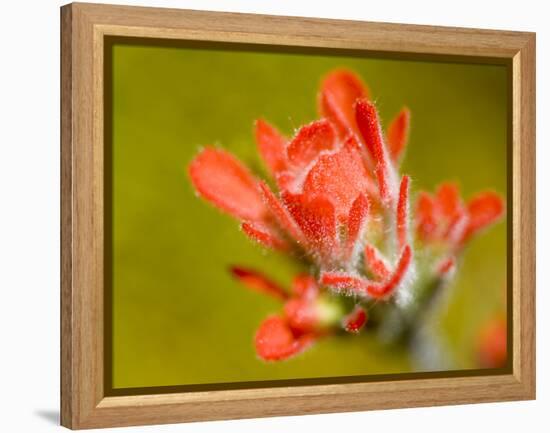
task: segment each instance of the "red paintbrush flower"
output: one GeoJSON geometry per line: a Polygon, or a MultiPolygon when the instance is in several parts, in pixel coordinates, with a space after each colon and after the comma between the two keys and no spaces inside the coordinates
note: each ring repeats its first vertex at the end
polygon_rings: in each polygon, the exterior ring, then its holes
{"type": "Polygon", "coordinates": [[[394,163],[404,149],[408,127],[409,114],[400,114],[390,127],[392,160],[384,144],[377,113],[372,103],[367,100],[368,90],[355,75],[347,71],[336,71],[326,77],[321,86],[320,99],[320,112],[327,117],[300,128],[294,137],[288,140],[263,120],[256,121],[256,138],[259,151],[279,190],[278,195],[264,182],[254,177],[245,166],[225,151],[211,147],[204,149],[191,163],[189,171],[196,192],[222,210],[241,220],[243,232],[256,241],[269,248],[280,250],[302,249],[321,269],[347,268],[362,244],[369,213],[380,213],[394,206],[398,195],[394,163]]]}
{"type": "Polygon", "coordinates": [[[357,305],[352,312],[347,315],[343,320],[343,326],[346,331],[352,333],[358,333],[366,323],[368,317],[366,312],[361,306],[357,305]]]}
{"type": "Polygon", "coordinates": [[[258,356],[262,359],[268,361],[275,361],[287,359],[301,352],[309,347],[313,342],[315,338],[312,334],[295,334],[285,318],[280,316],[270,316],[262,323],[255,336],[255,345],[258,356]]]}
{"type": "Polygon", "coordinates": [[[243,233],[265,247],[291,254],[301,260],[305,258],[314,269],[316,278],[301,276],[295,280],[292,292],[287,292],[255,271],[233,268],[233,274],[249,287],[275,297],[284,302],[283,314],[267,318],[256,334],[256,351],[265,360],[285,359],[303,350],[336,326],[352,332],[359,330],[368,318],[361,307],[332,319],[327,327],[324,292],[329,291],[333,297],[341,294],[355,297],[358,303],[384,300],[416,290],[415,268],[421,268],[423,277],[418,284],[427,284],[431,278],[441,282],[451,277],[456,266],[456,255],[470,238],[496,221],[504,213],[503,199],[491,192],[479,194],[463,205],[456,186],[445,182],[433,196],[425,192],[419,192],[413,219],[416,237],[411,236],[409,200],[410,178],[397,173],[405,150],[410,128],[410,111],[404,107],[391,122],[384,133],[375,105],[369,98],[369,92],[358,76],[348,70],[335,70],[323,79],[319,94],[319,110],[321,118],[301,127],[290,140],[261,118],[255,124],[255,136],[259,152],[276,188],[276,192],[264,181],[253,175],[247,167],[228,152],[214,147],[205,147],[189,165],[189,175],[196,191],[203,198],[240,221],[243,233]],[[444,247],[435,254],[415,254],[416,248],[432,249],[435,245],[444,247]],[[306,279],[309,290],[298,290],[299,282],[306,279]]]}
{"type": "Polygon", "coordinates": [[[422,191],[418,197],[416,211],[416,229],[419,239],[426,243],[444,243],[455,250],[463,246],[465,242],[483,229],[497,221],[504,214],[504,203],[498,194],[491,192],[481,192],[468,201],[466,205],[462,202],[457,185],[452,183],[442,183],[434,196],[422,191]]]}
{"type": "Polygon", "coordinates": [[[353,310],[348,318],[345,314],[343,306],[336,300],[323,295],[314,278],[306,274],[302,274],[295,277],[292,283],[291,290],[287,291],[264,275],[254,270],[237,267],[232,267],[231,272],[235,278],[254,291],[271,296],[283,302],[283,310],[282,314],[270,316],[260,325],[255,338],[255,348],[259,357],[268,361],[286,359],[303,351],[320,338],[327,335],[341,327],[350,332],[358,332],[366,322],[366,315],[360,307],[353,310]]]}
{"type": "Polygon", "coordinates": [[[453,183],[446,182],[441,184],[434,195],[421,191],[418,196],[416,205],[415,222],[416,236],[425,248],[435,247],[440,258],[434,269],[434,274],[447,279],[455,268],[457,255],[471,238],[500,219],[504,213],[504,201],[499,195],[493,192],[482,192],[477,194],[465,204],[460,197],[458,186],[453,183]]]}
{"type": "Polygon", "coordinates": [[[419,240],[427,247],[435,246],[444,257],[436,266],[436,274],[446,276],[454,269],[456,261],[455,256],[471,238],[500,219],[504,213],[504,202],[500,196],[493,192],[483,192],[476,195],[464,204],[460,197],[458,186],[452,183],[442,183],[439,187],[434,196],[422,191],[418,196],[416,208],[416,234],[419,240]]]}

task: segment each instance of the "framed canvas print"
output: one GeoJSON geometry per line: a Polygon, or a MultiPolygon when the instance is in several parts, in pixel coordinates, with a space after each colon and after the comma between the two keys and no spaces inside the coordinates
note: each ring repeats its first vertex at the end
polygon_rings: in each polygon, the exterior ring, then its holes
{"type": "Polygon", "coordinates": [[[528,399],[535,399],[535,35],[528,33],[84,4],[62,6],[61,236],[62,424],[73,429],[528,399]]]}

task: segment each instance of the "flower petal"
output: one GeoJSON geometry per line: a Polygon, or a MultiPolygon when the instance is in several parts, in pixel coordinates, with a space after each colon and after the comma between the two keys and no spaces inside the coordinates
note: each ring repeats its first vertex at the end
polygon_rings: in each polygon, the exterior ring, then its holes
{"type": "Polygon", "coordinates": [[[462,210],[462,214],[457,215],[455,219],[449,223],[446,230],[443,235],[443,239],[444,239],[452,246],[456,248],[461,246],[461,243],[464,238],[469,225],[469,215],[467,215],[466,211],[462,210]]]}
{"type": "Polygon", "coordinates": [[[288,160],[295,168],[302,169],[306,167],[318,156],[320,152],[327,150],[332,150],[336,144],[336,137],[334,129],[328,120],[322,119],[311,123],[302,127],[288,145],[287,152],[288,160]]]}
{"type": "Polygon", "coordinates": [[[435,199],[428,193],[423,191],[419,193],[417,200],[415,213],[416,221],[416,230],[419,238],[425,242],[433,239],[436,233],[437,227],[438,212],[437,211],[435,199]]]}
{"type": "Polygon", "coordinates": [[[336,258],[339,253],[339,241],[337,235],[335,209],[331,202],[323,196],[317,196],[311,199],[304,195],[295,195],[288,193],[284,193],[283,199],[287,207],[306,238],[310,252],[320,254],[320,259],[324,260],[336,258]]]}
{"type": "Polygon", "coordinates": [[[285,170],[287,166],[286,151],[286,139],[272,126],[262,119],[257,119],[255,126],[255,134],[259,152],[270,171],[274,175],[279,172],[285,170]]]}
{"type": "Polygon", "coordinates": [[[268,248],[276,250],[285,251],[289,249],[290,247],[287,242],[269,227],[261,223],[254,223],[244,222],[241,226],[244,233],[250,238],[268,248]]]}
{"type": "Polygon", "coordinates": [[[189,167],[189,174],[196,191],[204,198],[220,209],[238,218],[253,221],[261,221],[265,214],[265,207],[257,188],[257,181],[245,166],[229,152],[211,147],[207,147],[194,158],[189,167]]]}
{"type": "Polygon", "coordinates": [[[440,185],[436,193],[436,197],[440,211],[441,211],[442,215],[451,221],[463,213],[463,207],[458,186],[455,183],[447,182],[440,185]]]}
{"type": "Polygon", "coordinates": [[[436,193],[438,213],[441,215],[439,223],[442,233],[440,233],[441,238],[445,240],[452,245],[458,245],[463,237],[466,230],[469,224],[469,218],[462,202],[458,186],[451,182],[441,183],[436,193]]]}
{"type": "Polygon", "coordinates": [[[368,293],[370,287],[375,285],[376,283],[366,279],[353,275],[341,272],[323,272],[320,277],[320,283],[338,291],[348,292],[352,294],[364,294],[368,293]]]}
{"type": "Polygon", "coordinates": [[[279,316],[270,316],[260,326],[255,337],[255,346],[258,356],[264,360],[269,361],[284,360],[298,354],[310,346],[315,340],[315,336],[311,334],[307,334],[296,336],[285,319],[279,316]]]}
{"type": "Polygon", "coordinates": [[[369,212],[369,202],[365,195],[359,194],[353,203],[349,212],[347,222],[347,227],[346,252],[348,259],[353,255],[356,243],[362,236],[365,228],[369,212]]]}
{"type": "Polygon", "coordinates": [[[469,217],[469,223],[463,238],[466,239],[495,222],[504,214],[504,201],[496,192],[483,192],[478,194],[469,201],[467,206],[469,217]]]}
{"type": "Polygon", "coordinates": [[[343,320],[343,326],[346,331],[352,333],[358,333],[361,329],[367,322],[367,314],[365,310],[361,306],[357,305],[343,320]]]}
{"type": "Polygon", "coordinates": [[[390,295],[401,283],[403,281],[412,261],[412,250],[410,245],[406,245],[403,249],[397,264],[390,278],[384,283],[380,285],[374,285],[367,287],[367,290],[370,295],[375,298],[384,298],[390,295]]]}
{"type": "Polygon", "coordinates": [[[280,191],[289,191],[295,193],[297,192],[295,182],[296,178],[296,174],[289,170],[290,171],[285,171],[277,173],[275,177],[276,182],[277,186],[280,191]]]}
{"type": "Polygon", "coordinates": [[[232,275],[249,288],[260,293],[268,295],[283,301],[288,299],[288,293],[279,285],[261,273],[252,269],[245,268],[237,266],[234,266],[229,269],[232,275]]]}
{"type": "Polygon", "coordinates": [[[310,333],[315,331],[319,326],[320,321],[319,316],[314,304],[310,300],[302,298],[292,298],[285,303],[284,312],[289,325],[292,329],[301,333],[310,333]]]}
{"type": "Polygon", "coordinates": [[[456,262],[455,258],[451,256],[452,257],[447,257],[443,259],[436,265],[435,270],[436,274],[441,278],[446,278],[453,273],[456,267],[456,262]]]}
{"type": "Polygon", "coordinates": [[[398,249],[401,250],[408,241],[409,229],[408,230],[409,214],[409,186],[410,180],[408,176],[403,176],[400,186],[399,193],[399,198],[398,198],[396,223],[397,241],[398,249]]]}
{"type": "Polygon", "coordinates": [[[295,296],[305,298],[311,300],[317,297],[318,293],[318,287],[316,282],[314,278],[308,274],[299,274],[293,279],[292,286],[292,292],[295,296]]]}
{"type": "Polygon", "coordinates": [[[366,100],[362,99],[357,102],[355,107],[357,124],[369,153],[376,165],[375,170],[379,188],[380,196],[383,202],[387,205],[392,200],[395,194],[396,183],[393,168],[389,160],[386,148],[383,141],[380,124],[377,112],[374,104],[366,100]]]}
{"type": "Polygon", "coordinates": [[[260,190],[267,207],[271,212],[280,227],[284,230],[297,242],[305,248],[306,246],[306,240],[302,231],[288,210],[279,199],[278,199],[265,182],[260,182],[259,185],[260,190]]]}
{"type": "Polygon", "coordinates": [[[357,131],[354,109],[354,104],[358,98],[368,98],[368,90],[357,75],[350,71],[346,70],[336,70],[327,75],[321,83],[321,89],[319,99],[319,107],[321,115],[331,120],[337,127],[340,137],[343,138],[348,135],[350,131],[357,131]]]}
{"type": "Polygon", "coordinates": [[[354,294],[370,295],[372,297],[378,299],[387,299],[403,281],[411,263],[412,259],[412,250],[410,246],[406,245],[401,254],[397,264],[390,277],[381,283],[375,282],[349,274],[337,272],[326,272],[322,274],[320,279],[321,283],[338,290],[347,290],[354,294]]]}
{"type": "Polygon", "coordinates": [[[410,113],[409,109],[405,107],[399,113],[392,121],[388,127],[387,132],[387,142],[390,155],[393,161],[399,161],[405,149],[408,139],[410,124],[410,113]]]}
{"type": "Polygon", "coordinates": [[[382,133],[377,111],[373,103],[364,99],[359,99],[355,105],[355,112],[358,128],[364,141],[370,156],[378,163],[384,163],[382,154],[384,149],[382,133]]]}
{"type": "Polygon", "coordinates": [[[321,155],[306,177],[303,186],[303,193],[308,196],[321,195],[330,198],[335,207],[339,221],[343,222],[347,220],[352,204],[359,194],[377,195],[375,185],[367,172],[358,149],[358,144],[354,136],[349,136],[341,149],[336,152],[321,155]]]}
{"type": "Polygon", "coordinates": [[[365,266],[374,276],[378,280],[384,280],[389,277],[391,271],[389,265],[386,260],[377,248],[372,245],[368,244],[365,247],[364,252],[365,266]]]}

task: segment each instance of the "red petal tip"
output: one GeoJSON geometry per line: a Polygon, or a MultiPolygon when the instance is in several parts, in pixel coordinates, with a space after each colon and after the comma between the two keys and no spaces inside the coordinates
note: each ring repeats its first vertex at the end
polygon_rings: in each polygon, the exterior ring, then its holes
{"type": "Polygon", "coordinates": [[[368,89],[356,74],[348,70],[343,69],[339,69],[331,72],[322,80],[319,98],[319,110],[321,115],[331,120],[337,127],[341,139],[351,131],[357,131],[354,109],[354,104],[358,98],[368,98],[368,89]]]}
{"type": "Polygon", "coordinates": [[[288,243],[269,227],[261,223],[255,223],[244,222],[241,226],[244,233],[250,238],[267,248],[280,251],[286,251],[290,249],[288,243]]]}
{"type": "Polygon", "coordinates": [[[409,210],[409,186],[410,180],[408,176],[403,176],[400,186],[398,203],[397,206],[397,232],[398,248],[401,249],[404,247],[408,240],[408,222],[409,218],[408,214],[409,210]]]}
{"type": "Polygon", "coordinates": [[[299,336],[295,336],[286,320],[279,316],[272,316],[264,320],[257,332],[255,338],[255,346],[258,356],[262,359],[268,361],[275,361],[287,359],[301,352],[306,349],[315,341],[315,337],[311,334],[306,334],[299,336]]]}
{"type": "Polygon", "coordinates": [[[436,197],[441,211],[444,216],[449,219],[453,219],[463,212],[463,206],[461,201],[459,188],[457,184],[450,182],[445,182],[440,185],[436,193],[436,197]]]}
{"type": "Polygon", "coordinates": [[[247,168],[229,152],[211,147],[206,147],[192,161],[189,167],[189,174],[194,187],[201,196],[222,210],[240,219],[256,221],[262,220],[265,210],[264,204],[257,190],[257,181],[247,168]]]}
{"type": "Polygon", "coordinates": [[[384,280],[389,277],[391,272],[387,263],[380,252],[373,245],[367,244],[364,251],[365,262],[365,266],[374,276],[378,280],[384,280]]]}
{"type": "Polygon", "coordinates": [[[358,333],[367,322],[367,314],[365,310],[360,306],[356,306],[353,311],[344,318],[343,322],[343,326],[346,331],[352,333],[358,333]]]}
{"type": "Polygon", "coordinates": [[[373,103],[363,99],[357,101],[355,108],[357,124],[366,146],[376,165],[375,170],[379,188],[380,197],[384,203],[389,203],[392,198],[392,177],[390,171],[392,168],[389,163],[387,153],[383,141],[380,124],[377,111],[373,103]]]}
{"type": "Polygon", "coordinates": [[[332,150],[336,144],[336,137],[334,129],[331,123],[326,118],[313,122],[300,128],[294,138],[292,139],[287,148],[287,155],[289,162],[297,168],[304,168],[310,164],[323,150],[332,150]]]}
{"type": "Polygon", "coordinates": [[[504,201],[497,193],[491,192],[482,192],[473,197],[468,203],[469,224],[464,235],[464,239],[466,239],[483,229],[494,223],[504,215],[504,201]]]}
{"type": "Polygon", "coordinates": [[[259,152],[270,171],[274,176],[279,172],[285,170],[287,165],[286,154],[286,139],[272,126],[262,119],[258,119],[255,124],[255,133],[256,141],[258,146],[259,152]]]}
{"type": "Polygon", "coordinates": [[[338,272],[325,272],[321,274],[320,280],[321,284],[340,291],[349,291],[355,294],[365,294],[369,292],[371,286],[376,284],[368,280],[349,274],[338,272]]]}
{"type": "Polygon", "coordinates": [[[386,298],[391,295],[404,279],[412,261],[412,248],[407,244],[403,249],[394,271],[390,278],[382,284],[374,284],[367,287],[367,290],[370,295],[375,298],[386,298]]]}
{"type": "Polygon", "coordinates": [[[350,209],[347,221],[347,252],[348,258],[352,255],[356,242],[360,239],[368,218],[370,204],[368,200],[364,194],[360,194],[353,203],[350,209]]]}
{"type": "Polygon", "coordinates": [[[409,133],[410,123],[410,111],[405,106],[389,125],[387,132],[387,139],[390,155],[394,161],[398,161],[401,157],[406,147],[409,133]]]}
{"type": "Polygon", "coordinates": [[[253,290],[273,297],[282,300],[286,300],[288,297],[288,293],[280,286],[261,273],[254,270],[236,266],[232,266],[230,269],[231,274],[247,287],[253,290]]]}
{"type": "Polygon", "coordinates": [[[365,99],[359,99],[355,105],[355,114],[359,130],[363,138],[369,152],[376,162],[379,163],[382,158],[382,138],[379,119],[375,104],[365,99]]]}
{"type": "Polygon", "coordinates": [[[449,257],[445,259],[444,259],[436,265],[436,270],[437,274],[441,277],[445,277],[451,274],[455,268],[456,262],[454,258],[455,257],[449,257]]]}
{"type": "Polygon", "coordinates": [[[415,215],[416,219],[416,230],[419,238],[424,241],[428,241],[434,237],[437,229],[437,225],[436,204],[434,198],[428,193],[423,191],[419,193],[416,205],[415,215]]]}

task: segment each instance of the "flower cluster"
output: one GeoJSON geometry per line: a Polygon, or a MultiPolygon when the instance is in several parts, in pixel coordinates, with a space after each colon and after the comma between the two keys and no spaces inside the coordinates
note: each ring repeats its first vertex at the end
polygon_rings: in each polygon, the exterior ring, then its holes
{"type": "Polygon", "coordinates": [[[444,280],[455,267],[457,255],[468,240],[482,229],[495,222],[503,214],[503,200],[494,192],[482,192],[463,204],[456,185],[444,182],[433,196],[420,191],[412,217],[410,207],[410,177],[398,173],[409,135],[410,112],[404,107],[384,130],[367,88],[353,71],[335,70],[323,78],[319,95],[320,119],[299,128],[292,138],[286,137],[262,119],[256,121],[255,132],[258,150],[272,179],[269,183],[256,177],[245,165],[228,152],[220,148],[205,147],[189,165],[190,177],[196,191],[201,197],[240,221],[242,230],[249,238],[267,248],[277,250],[310,264],[311,274],[297,276],[288,292],[259,272],[237,266],[232,269],[233,275],[249,287],[280,299],[284,304],[282,314],[268,317],[259,328],[255,341],[257,354],[264,360],[281,360],[301,352],[315,341],[340,329],[356,333],[366,324],[368,307],[376,302],[391,303],[413,297],[419,283],[426,284],[426,277],[418,278],[417,267],[434,280],[444,280]],[[416,254],[419,248],[426,254],[416,254]]]}
{"type": "Polygon", "coordinates": [[[286,358],[303,350],[320,337],[329,334],[333,328],[340,325],[347,331],[351,333],[358,332],[366,322],[366,313],[360,306],[344,316],[342,307],[321,292],[316,280],[312,276],[305,274],[296,275],[289,292],[257,271],[234,266],[231,270],[234,276],[249,288],[277,299],[283,302],[283,314],[271,316],[263,322],[256,335],[256,349],[259,356],[266,360],[278,360],[286,358]]]}

